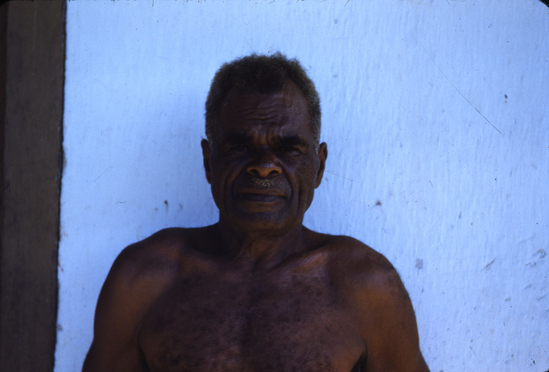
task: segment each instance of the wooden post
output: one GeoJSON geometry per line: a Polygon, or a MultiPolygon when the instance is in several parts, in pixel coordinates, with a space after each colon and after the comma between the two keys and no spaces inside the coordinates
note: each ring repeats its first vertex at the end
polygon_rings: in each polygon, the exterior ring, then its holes
{"type": "Polygon", "coordinates": [[[65,1],[38,2],[9,2],[2,5],[0,15],[0,54],[0,87],[5,93],[5,98],[0,95],[2,136],[2,207],[0,259],[0,371],[19,371],[45,372],[53,370],[56,333],[57,303],[57,261],[59,234],[59,203],[62,166],[62,134],[65,40],[65,1]]]}

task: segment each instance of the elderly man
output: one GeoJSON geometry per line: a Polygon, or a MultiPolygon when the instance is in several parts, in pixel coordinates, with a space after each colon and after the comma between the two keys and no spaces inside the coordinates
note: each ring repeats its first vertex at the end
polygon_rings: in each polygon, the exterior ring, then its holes
{"type": "Polygon", "coordinates": [[[219,214],[219,222],[208,227],[190,229],[178,228],[167,229],[126,248],[115,261],[101,292],[97,306],[93,342],[84,364],[84,371],[215,372],[348,371],[429,371],[420,352],[415,316],[407,293],[395,269],[382,255],[353,238],[315,233],[302,225],[304,214],[312,202],[315,188],[320,185],[327,156],[327,145],[320,142],[320,103],[315,87],[298,62],[278,54],[271,56],[249,56],[223,65],[214,78],[206,104],[206,140],[201,141],[205,171],[219,214]]]}

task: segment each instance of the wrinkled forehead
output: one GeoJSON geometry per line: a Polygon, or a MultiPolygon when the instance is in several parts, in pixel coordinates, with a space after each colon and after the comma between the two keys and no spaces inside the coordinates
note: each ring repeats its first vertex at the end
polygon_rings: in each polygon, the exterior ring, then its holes
{"type": "Polygon", "coordinates": [[[281,91],[269,94],[254,93],[233,89],[229,92],[224,100],[223,100],[218,123],[220,132],[246,131],[255,128],[267,127],[274,129],[277,127],[294,127],[299,131],[304,130],[312,133],[311,126],[311,122],[306,99],[295,83],[289,81],[281,91]]]}

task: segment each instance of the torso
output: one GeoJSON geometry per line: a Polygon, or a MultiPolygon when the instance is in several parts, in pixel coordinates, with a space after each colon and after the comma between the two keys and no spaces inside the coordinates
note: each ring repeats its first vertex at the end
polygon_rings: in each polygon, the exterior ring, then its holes
{"type": "Polygon", "coordinates": [[[231,263],[200,254],[182,255],[179,273],[164,292],[150,307],[138,332],[138,342],[151,372],[166,372],[237,371],[241,372],[298,371],[351,371],[365,350],[364,343],[359,336],[349,305],[335,278],[341,274],[333,271],[331,247],[324,247],[304,254],[292,256],[268,271],[244,272],[235,269],[231,263]]]}

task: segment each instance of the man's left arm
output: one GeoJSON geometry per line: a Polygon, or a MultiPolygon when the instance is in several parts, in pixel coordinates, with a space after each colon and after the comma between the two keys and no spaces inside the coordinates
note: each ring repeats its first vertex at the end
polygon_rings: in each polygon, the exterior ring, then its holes
{"type": "Polygon", "coordinates": [[[382,269],[376,270],[369,282],[372,286],[366,295],[367,301],[363,306],[368,306],[368,317],[363,337],[366,341],[367,353],[366,361],[367,371],[418,372],[430,372],[419,348],[419,339],[416,319],[410,298],[396,270],[391,266],[386,266],[382,269]]]}
{"type": "Polygon", "coordinates": [[[430,372],[419,348],[419,340],[416,319],[410,298],[397,272],[393,266],[382,254],[355,240],[350,240],[341,245],[353,247],[347,250],[343,250],[342,259],[337,261],[344,266],[338,266],[335,272],[346,273],[339,278],[345,278],[344,291],[350,295],[355,320],[366,350],[364,355],[362,369],[368,371],[377,372],[381,371],[392,372],[430,372]]]}

